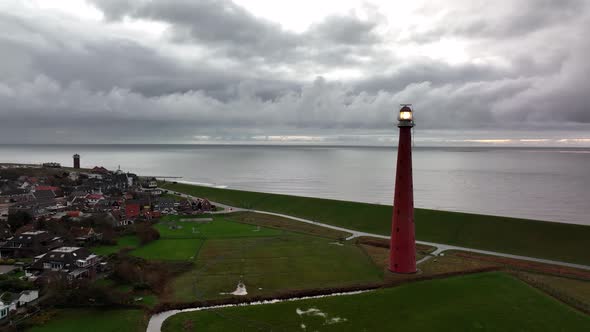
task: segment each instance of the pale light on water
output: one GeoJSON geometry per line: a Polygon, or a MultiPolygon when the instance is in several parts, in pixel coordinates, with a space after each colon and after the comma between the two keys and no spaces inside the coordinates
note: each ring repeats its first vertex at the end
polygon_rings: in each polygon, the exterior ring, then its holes
{"type": "MultiPolygon", "coordinates": [[[[380,147],[252,146],[152,145],[0,145],[0,162],[40,163],[51,160],[71,166],[73,153],[80,153],[83,167],[102,165],[110,169],[122,168],[142,175],[165,176],[182,176],[182,181],[231,188],[387,204],[392,202],[395,168],[396,149],[380,147]]],[[[590,149],[536,148],[441,148],[415,147],[413,155],[415,198],[417,207],[500,215],[572,223],[589,224],[590,204],[590,149]]]]}

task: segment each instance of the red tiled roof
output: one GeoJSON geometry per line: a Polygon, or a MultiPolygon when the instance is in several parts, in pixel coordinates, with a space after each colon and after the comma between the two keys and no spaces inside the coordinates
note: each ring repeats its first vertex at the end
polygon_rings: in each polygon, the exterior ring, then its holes
{"type": "Polygon", "coordinates": [[[48,186],[40,185],[36,187],[36,191],[57,191],[61,189],[58,187],[52,186],[48,186]]]}
{"type": "Polygon", "coordinates": [[[81,213],[80,211],[68,211],[67,214],[70,217],[80,217],[81,213]]]}
{"type": "Polygon", "coordinates": [[[92,172],[103,173],[108,173],[109,171],[105,168],[101,166],[99,167],[100,166],[95,166],[92,170],[92,172]]]}

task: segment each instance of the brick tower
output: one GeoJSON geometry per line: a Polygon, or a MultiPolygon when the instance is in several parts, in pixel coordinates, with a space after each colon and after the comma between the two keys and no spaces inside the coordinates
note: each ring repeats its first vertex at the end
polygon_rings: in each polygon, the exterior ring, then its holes
{"type": "Polygon", "coordinates": [[[390,247],[390,253],[389,270],[396,273],[416,273],[415,244],[414,206],[413,199],[412,160],[411,142],[412,144],[411,130],[414,125],[412,109],[408,103],[400,109],[398,120],[399,134],[399,140],[397,164],[395,183],[394,201],[390,247]]]}
{"type": "Polygon", "coordinates": [[[73,168],[76,169],[80,169],[80,156],[79,154],[75,154],[74,156],[73,154],[73,168]]]}

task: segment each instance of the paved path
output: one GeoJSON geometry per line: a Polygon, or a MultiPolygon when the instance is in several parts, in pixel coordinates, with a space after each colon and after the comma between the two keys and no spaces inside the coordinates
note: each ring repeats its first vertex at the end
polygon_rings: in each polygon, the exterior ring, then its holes
{"type": "MultiPolygon", "coordinates": [[[[417,241],[415,243],[436,247],[436,250],[418,262],[416,263],[421,263],[425,261],[430,257],[437,256],[441,253],[448,250],[458,250],[475,253],[491,255],[522,260],[555,265],[581,269],[590,271],[590,266],[559,261],[536,258],[532,257],[508,254],[493,251],[483,250],[444,244],[421,241],[417,241]]],[[[278,216],[316,225],[336,230],[347,232],[353,234],[345,239],[348,240],[362,236],[373,237],[385,239],[390,239],[390,236],[381,235],[352,230],[340,227],[296,217],[282,214],[250,209],[241,209],[241,211],[246,211],[278,216]]]]}

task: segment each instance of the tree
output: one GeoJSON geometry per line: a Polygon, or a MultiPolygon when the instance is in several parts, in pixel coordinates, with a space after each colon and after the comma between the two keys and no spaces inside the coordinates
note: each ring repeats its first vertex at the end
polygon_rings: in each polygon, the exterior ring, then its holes
{"type": "Polygon", "coordinates": [[[160,238],[160,234],[153,226],[148,223],[142,223],[136,225],[136,232],[140,240],[141,245],[144,245],[160,238]]]}
{"type": "Polygon", "coordinates": [[[140,268],[130,261],[126,259],[124,259],[115,263],[113,270],[113,277],[116,279],[126,283],[134,283],[139,281],[141,276],[140,275],[140,268]]]}
{"type": "Polygon", "coordinates": [[[31,282],[22,280],[13,273],[9,274],[0,275],[0,292],[14,292],[16,293],[25,290],[30,289],[34,286],[31,282]]]}
{"type": "Polygon", "coordinates": [[[17,212],[9,214],[8,219],[7,221],[10,227],[13,232],[19,228],[32,222],[33,218],[30,214],[24,211],[17,211],[17,212]]]}

